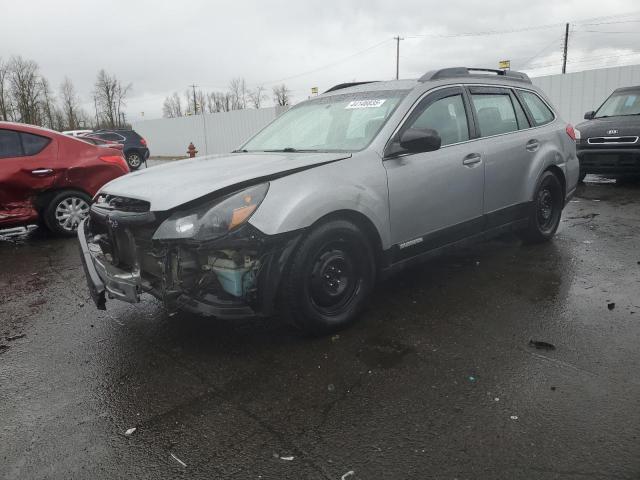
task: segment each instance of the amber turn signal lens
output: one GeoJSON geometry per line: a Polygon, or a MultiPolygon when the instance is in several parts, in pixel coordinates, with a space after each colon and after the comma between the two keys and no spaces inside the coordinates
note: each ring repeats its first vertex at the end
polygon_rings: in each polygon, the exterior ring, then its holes
{"type": "Polygon", "coordinates": [[[257,207],[256,203],[242,207],[233,210],[231,221],[229,225],[228,229],[231,230],[237,226],[242,224],[254,211],[257,207]]]}

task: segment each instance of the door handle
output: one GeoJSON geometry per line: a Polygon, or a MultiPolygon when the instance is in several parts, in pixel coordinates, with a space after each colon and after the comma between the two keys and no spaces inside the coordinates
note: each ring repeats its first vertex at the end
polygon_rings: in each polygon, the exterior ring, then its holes
{"type": "Polygon", "coordinates": [[[463,162],[462,160],[463,165],[468,166],[472,166],[477,164],[481,162],[482,160],[481,154],[473,153],[464,157],[463,162]]]}
{"type": "Polygon", "coordinates": [[[539,143],[537,140],[533,139],[529,141],[528,141],[526,145],[526,149],[531,152],[535,152],[539,147],[539,143]]]}
{"type": "Polygon", "coordinates": [[[34,175],[41,176],[45,176],[50,174],[53,173],[53,169],[47,168],[39,168],[31,171],[32,174],[34,175]]]}

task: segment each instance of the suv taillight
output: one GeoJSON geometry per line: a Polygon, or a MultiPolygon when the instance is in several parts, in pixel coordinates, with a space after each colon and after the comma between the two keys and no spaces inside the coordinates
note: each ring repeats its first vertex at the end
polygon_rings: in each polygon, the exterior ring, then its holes
{"type": "Polygon", "coordinates": [[[104,162],[107,163],[114,164],[120,166],[125,172],[129,172],[129,167],[126,161],[123,156],[114,155],[110,155],[108,156],[100,156],[99,159],[104,162]]]}
{"type": "Polygon", "coordinates": [[[573,140],[575,141],[576,139],[576,134],[574,128],[571,124],[568,124],[566,127],[566,132],[569,137],[573,140]]]}
{"type": "Polygon", "coordinates": [[[144,146],[147,146],[147,143],[145,139],[141,137],[140,139],[140,143],[144,146]]]}

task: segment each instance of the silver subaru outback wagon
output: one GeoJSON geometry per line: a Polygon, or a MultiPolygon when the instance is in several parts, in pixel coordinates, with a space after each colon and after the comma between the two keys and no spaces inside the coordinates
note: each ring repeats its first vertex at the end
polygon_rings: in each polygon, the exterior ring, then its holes
{"type": "Polygon", "coordinates": [[[563,208],[577,186],[579,171],[573,128],[561,120],[542,92],[520,72],[461,68],[449,68],[427,73],[420,79],[337,85],[321,95],[292,107],[232,154],[202,157],[133,173],[108,183],[95,197],[90,213],[77,230],[89,289],[98,308],[105,309],[106,297],[136,303],[144,292],[161,299],[168,310],[184,310],[215,317],[237,317],[281,313],[306,332],[321,335],[352,323],[367,303],[377,279],[439,253],[451,246],[513,229],[529,242],[549,241],[557,230],[563,208]]]}

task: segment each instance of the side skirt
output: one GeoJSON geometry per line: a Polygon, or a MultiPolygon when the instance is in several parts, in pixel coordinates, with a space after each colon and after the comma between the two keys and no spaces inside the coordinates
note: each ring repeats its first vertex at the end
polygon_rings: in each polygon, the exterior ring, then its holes
{"type": "MultiPolygon", "coordinates": [[[[412,255],[408,256],[403,252],[399,245],[395,245],[385,252],[385,256],[389,261],[388,265],[381,270],[381,277],[385,278],[414,265],[419,264],[457,249],[510,232],[521,230],[527,226],[529,219],[521,215],[531,207],[531,203],[526,203],[510,208],[511,212],[501,211],[480,217],[485,227],[480,231],[467,235],[463,238],[457,237],[460,232],[460,226],[451,227],[435,233],[438,239],[443,241],[438,245],[434,245],[431,234],[409,242],[404,242],[411,244],[412,255]],[[514,220],[503,222],[509,217],[509,213],[517,214],[518,218],[514,220]],[[447,235],[450,230],[455,236],[447,235]]],[[[467,231],[476,226],[465,221],[463,231],[467,231]]]]}

